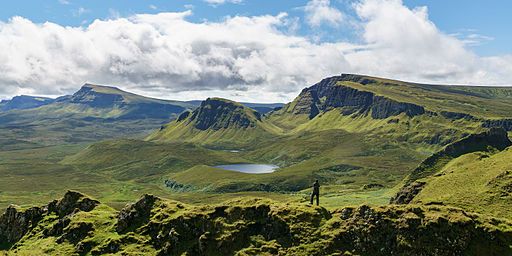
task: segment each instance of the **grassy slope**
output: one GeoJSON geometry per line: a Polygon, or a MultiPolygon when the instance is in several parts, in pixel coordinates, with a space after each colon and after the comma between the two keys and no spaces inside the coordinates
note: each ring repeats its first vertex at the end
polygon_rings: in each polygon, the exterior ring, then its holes
{"type": "Polygon", "coordinates": [[[144,208],[139,208],[135,205],[129,206],[124,211],[128,227],[118,230],[118,212],[107,206],[99,204],[90,212],[79,211],[66,217],[71,221],[63,230],[62,234],[48,235],[48,231],[59,225],[61,218],[54,214],[47,215],[7,253],[14,255],[78,255],[77,248],[83,249],[82,255],[113,253],[121,255],[142,254],[151,255],[242,255],[337,255],[344,252],[348,255],[411,255],[419,251],[429,255],[507,255],[511,253],[510,248],[512,224],[506,220],[490,218],[448,207],[411,205],[407,206],[351,207],[329,211],[323,208],[293,203],[281,203],[266,199],[253,198],[239,199],[211,205],[193,206],[174,201],[145,196],[138,204],[144,208]],[[72,234],[80,234],[81,227],[90,225],[91,229],[85,236],[72,234]]]}
{"type": "MultiPolygon", "coordinates": [[[[89,148],[77,155],[62,162],[54,161],[46,165],[39,160],[27,165],[28,157],[4,166],[3,172],[12,175],[15,171],[19,174],[13,178],[14,183],[4,182],[5,188],[0,205],[11,203],[32,204],[38,200],[46,200],[66,188],[80,189],[116,206],[133,199],[146,191],[195,203],[256,194],[277,198],[284,201],[303,201],[308,195],[310,182],[318,177],[322,182],[322,201],[331,207],[369,202],[383,205],[393,193],[395,185],[423,159],[441,146],[426,142],[438,133],[441,143],[447,143],[467,133],[475,133],[481,130],[478,123],[465,120],[453,121],[439,117],[433,118],[422,116],[412,118],[400,116],[377,120],[362,116],[342,116],[336,109],[317,116],[311,121],[302,115],[284,115],[278,118],[272,116],[267,120],[272,134],[255,132],[249,137],[245,132],[231,130],[199,135],[191,134],[195,142],[213,142],[220,138],[225,139],[223,147],[245,150],[238,153],[211,149],[179,143],[157,143],[129,140],[102,143],[89,148]],[[252,175],[221,171],[209,167],[215,164],[240,163],[272,163],[282,166],[280,170],[272,174],[252,175]],[[216,191],[208,193],[197,192],[177,193],[167,190],[162,181],[169,178],[192,185],[201,190],[216,191]],[[276,190],[285,193],[248,192],[227,194],[219,192],[243,189],[253,189],[261,184],[270,185],[276,190]],[[241,148],[231,142],[245,140],[254,142],[241,148]],[[364,184],[381,184],[384,188],[363,189],[364,184]],[[37,175],[30,174],[31,170],[37,170],[37,175]],[[16,201],[17,194],[24,199],[16,201]],[[27,178],[31,183],[21,181],[27,178]],[[52,179],[57,173],[60,177],[52,179]]],[[[433,109],[439,104],[451,111],[466,110],[477,116],[481,114],[504,117],[503,108],[510,100],[507,89],[459,87],[453,92],[446,87],[432,87],[404,85],[360,85],[351,83],[350,85],[403,101],[424,104],[433,109]],[[489,103],[485,113],[468,106],[489,103]],[[489,97],[499,98],[496,104],[490,102],[489,97]],[[412,96],[403,95],[403,90],[412,96]]],[[[183,135],[184,127],[177,126],[168,135],[177,138],[183,135]]],[[[94,131],[105,131],[99,125],[94,131]]]]}
{"type": "MultiPolygon", "coordinates": [[[[221,118],[230,118],[233,116],[242,116],[247,118],[254,125],[246,128],[236,127],[231,126],[218,129],[199,130],[195,126],[197,122],[191,113],[185,120],[176,120],[166,125],[164,129],[156,132],[148,136],[147,140],[152,141],[170,142],[175,141],[180,141],[191,142],[203,145],[208,145],[220,147],[246,146],[254,142],[269,139],[279,134],[281,130],[272,124],[258,118],[254,110],[244,106],[237,102],[219,98],[207,99],[209,100],[226,104],[226,108],[232,107],[232,113],[225,113],[221,118]]],[[[204,105],[205,110],[212,107],[208,105],[204,105]]],[[[217,122],[223,122],[227,120],[217,120],[217,122]]],[[[225,111],[221,109],[219,112],[225,111]]]]}
{"type": "Polygon", "coordinates": [[[340,85],[347,86],[361,90],[368,91],[402,102],[407,102],[416,104],[424,107],[429,110],[438,112],[443,111],[447,111],[471,114],[478,117],[487,118],[506,118],[511,117],[509,109],[512,107],[512,88],[508,87],[489,87],[467,86],[452,86],[416,84],[382,79],[376,79],[378,83],[371,83],[364,85],[351,82],[341,82],[340,85]]]}
{"type": "Polygon", "coordinates": [[[512,213],[509,208],[512,203],[512,164],[510,160],[512,157],[512,148],[508,148],[507,150],[494,154],[479,152],[464,155],[451,161],[440,169],[435,175],[419,180],[425,181],[427,185],[423,189],[415,198],[412,202],[420,202],[424,203],[435,202],[441,202],[445,204],[457,206],[477,212],[490,214],[501,217],[512,218],[512,213]]]}

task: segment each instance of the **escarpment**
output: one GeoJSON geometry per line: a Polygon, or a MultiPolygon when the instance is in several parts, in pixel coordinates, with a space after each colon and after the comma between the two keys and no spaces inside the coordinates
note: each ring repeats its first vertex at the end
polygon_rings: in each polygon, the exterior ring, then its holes
{"type": "MultiPolygon", "coordinates": [[[[215,130],[231,127],[242,128],[254,127],[257,121],[261,121],[261,117],[259,113],[238,103],[222,99],[214,98],[209,98],[202,102],[200,107],[190,114],[190,122],[195,121],[194,127],[200,130],[214,129],[215,130]]],[[[178,121],[182,121],[187,117],[181,117],[178,121]]]]}
{"type": "Polygon", "coordinates": [[[425,113],[425,109],[421,106],[410,103],[396,101],[386,97],[380,96],[368,91],[363,91],[340,84],[338,82],[352,81],[364,84],[374,83],[373,80],[359,76],[351,75],[342,75],[324,79],[318,83],[302,91],[295,101],[295,103],[288,106],[288,111],[297,114],[308,114],[310,118],[313,118],[321,112],[324,112],[334,108],[341,108],[344,114],[351,114],[355,113],[366,114],[370,114],[373,119],[383,119],[404,113],[411,117],[425,113]]]}

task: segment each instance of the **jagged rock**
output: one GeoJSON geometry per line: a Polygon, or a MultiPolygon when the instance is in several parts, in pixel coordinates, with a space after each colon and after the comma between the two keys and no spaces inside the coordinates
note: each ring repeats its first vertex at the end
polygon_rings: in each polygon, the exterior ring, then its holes
{"type": "MultiPolygon", "coordinates": [[[[194,206],[163,200],[151,195],[145,195],[137,202],[126,207],[119,213],[117,229],[112,215],[104,215],[103,208],[93,214],[78,214],[66,216],[73,220],[64,227],[55,247],[47,249],[44,244],[55,241],[41,236],[41,231],[48,222],[58,223],[59,217],[53,214],[38,223],[37,228],[26,233],[21,243],[11,248],[13,254],[29,255],[38,253],[96,255],[114,254],[125,255],[137,254],[152,255],[338,255],[474,255],[511,255],[512,233],[509,232],[512,222],[504,219],[487,218],[477,214],[468,213],[460,209],[443,206],[391,205],[378,207],[365,205],[343,208],[330,212],[324,208],[296,203],[284,203],[254,198],[231,201],[221,205],[208,205],[194,206]],[[95,216],[94,222],[87,219],[91,216],[95,216]],[[64,253],[54,248],[65,248],[64,253]],[[116,232],[121,227],[125,227],[122,232],[116,232]],[[40,243],[38,239],[48,239],[40,243]]],[[[503,172],[498,178],[510,175],[503,172]]]]}
{"type": "Polygon", "coordinates": [[[57,243],[61,243],[66,240],[72,243],[72,244],[76,244],[80,241],[84,239],[88,234],[94,230],[92,223],[84,222],[77,222],[79,223],[74,223],[74,225],[72,226],[68,226],[62,236],[57,239],[56,241],[57,243]]]}
{"type": "Polygon", "coordinates": [[[99,203],[99,201],[91,199],[78,192],[74,191],[68,191],[62,199],[51,201],[47,208],[49,212],[55,213],[61,217],[72,213],[75,211],[83,211],[87,212],[93,210],[99,203]]]}
{"type": "Polygon", "coordinates": [[[4,214],[0,216],[0,241],[4,241],[10,244],[17,242],[20,239],[30,230],[35,227],[42,218],[44,213],[43,209],[39,207],[33,207],[26,210],[20,213],[14,206],[9,206],[6,210],[4,214]]]}
{"type": "Polygon", "coordinates": [[[180,122],[186,119],[192,112],[190,111],[186,111],[182,113],[178,116],[177,121],[178,122],[180,122]]]}
{"type": "Polygon", "coordinates": [[[58,215],[60,219],[49,229],[44,230],[43,234],[47,236],[57,236],[65,233],[64,230],[69,224],[69,220],[68,215],[78,211],[92,211],[99,203],[98,201],[90,199],[79,193],[74,191],[68,191],[62,199],[53,201],[43,207],[33,207],[21,212],[19,211],[13,206],[8,207],[4,214],[0,216],[0,241],[5,241],[10,244],[14,244],[37,225],[45,216],[52,214],[58,215]]]}
{"type": "Polygon", "coordinates": [[[399,192],[393,197],[390,199],[390,203],[393,204],[407,204],[411,202],[418,193],[422,190],[426,183],[424,182],[414,182],[410,184],[401,188],[399,192]]]}
{"type": "Polygon", "coordinates": [[[125,232],[129,229],[132,229],[137,227],[148,220],[150,216],[151,211],[153,207],[154,203],[160,199],[152,195],[146,194],[140,200],[133,204],[129,204],[120,211],[118,215],[118,220],[116,230],[121,233],[125,232]]]}

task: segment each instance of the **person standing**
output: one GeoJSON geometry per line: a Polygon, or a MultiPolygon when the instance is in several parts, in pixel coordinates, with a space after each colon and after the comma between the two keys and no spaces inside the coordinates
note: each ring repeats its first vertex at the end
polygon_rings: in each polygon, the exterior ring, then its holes
{"type": "Polygon", "coordinates": [[[319,182],[320,181],[316,180],[313,185],[313,191],[311,195],[310,202],[312,205],[313,203],[314,198],[316,195],[316,204],[318,207],[319,203],[319,191],[320,187],[319,182]]]}

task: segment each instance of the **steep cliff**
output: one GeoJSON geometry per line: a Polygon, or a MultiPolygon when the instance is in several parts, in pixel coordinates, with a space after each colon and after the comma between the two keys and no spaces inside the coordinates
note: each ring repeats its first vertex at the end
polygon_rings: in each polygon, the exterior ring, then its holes
{"type": "Polygon", "coordinates": [[[361,84],[366,84],[375,83],[371,79],[360,76],[343,74],[344,75],[327,78],[312,86],[303,90],[295,100],[284,108],[284,111],[295,114],[307,114],[311,120],[321,112],[324,112],[334,108],[341,108],[344,114],[359,113],[365,115],[370,115],[375,119],[384,119],[391,116],[395,116],[404,113],[410,117],[423,114],[425,113],[425,109],[421,106],[410,103],[401,102],[367,91],[363,91],[340,84],[340,82],[357,82],[361,84]]]}

